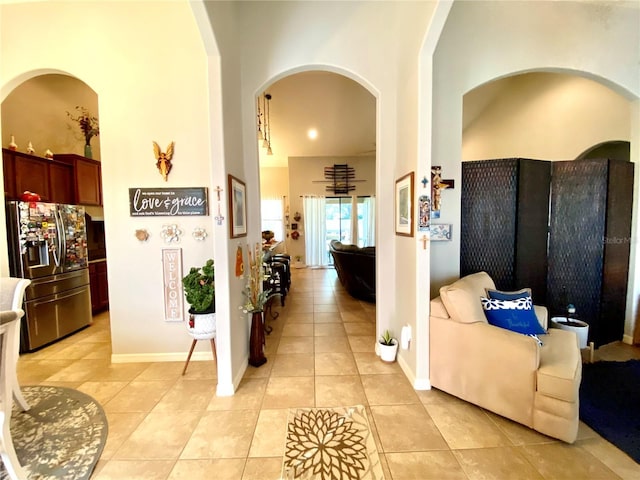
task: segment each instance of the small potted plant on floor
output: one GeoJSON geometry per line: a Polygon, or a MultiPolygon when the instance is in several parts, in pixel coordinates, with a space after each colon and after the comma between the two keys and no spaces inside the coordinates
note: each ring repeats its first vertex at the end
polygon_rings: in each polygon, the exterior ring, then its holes
{"type": "Polygon", "coordinates": [[[380,356],[381,360],[390,363],[394,362],[396,358],[398,347],[398,343],[397,339],[393,337],[389,330],[385,330],[385,331],[381,336],[379,340],[379,348],[380,356]]]}
{"type": "Polygon", "coordinates": [[[292,266],[293,268],[300,269],[305,267],[304,263],[302,261],[302,257],[301,255],[297,255],[293,258],[295,258],[295,261],[292,266]]]}
{"type": "Polygon", "coordinates": [[[216,330],[215,301],[214,260],[210,259],[201,267],[192,267],[189,272],[182,280],[183,287],[187,301],[191,307],[189,310],[189,318],[187,329],[194,339],[210,339],[215,337],[216,330]]]}

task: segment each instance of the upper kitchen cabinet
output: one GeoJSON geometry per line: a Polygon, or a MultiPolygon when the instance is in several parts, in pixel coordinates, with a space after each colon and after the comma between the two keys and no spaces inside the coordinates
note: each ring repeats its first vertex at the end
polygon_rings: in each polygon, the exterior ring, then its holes
{"type": "Polygon", "coordinates": [[[49,173],[49,183],[52,200],[57,203],[70,204],[76,204],[73,185],[74,181],[73,167],[70,165],[55,161],[51,161],[48,165],[49,173]]]}
{"type": "Polygon", "coordinates": [[[3,148],[4,191],[6,200],[19,200],[22,193],[26,190],[39,194],[42,201],[69,204],[94,205],[102,205],[101,178],[101,164],[97,161],[73,154],[66,154],[54,155],[54,159],[48,159],[3,148]]]}
{"type": "Polygon", "coordinates": [[[53,158],[73,165],[74,173],[75,203],[82,205],[102,205],[101,176],[101,166],[100,162],[74,154],[56,154],[53,158]]]}
{"type": "Polygon", "coordinates": [[[19,199],[20,195],[25,191],[29,191],[38,193],[43,201],[53,201],[50,194],[49,175],[49,166],[45,159],[24,153],[3,149],[3,159],[5,198],[9,200],[19,199]]]}

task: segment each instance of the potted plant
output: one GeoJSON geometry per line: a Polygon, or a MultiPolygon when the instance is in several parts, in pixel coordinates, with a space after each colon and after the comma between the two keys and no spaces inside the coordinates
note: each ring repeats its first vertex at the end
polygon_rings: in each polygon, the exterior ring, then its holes
{"type": "Polygon", "coordinates": [[[189,272],[182,280],[183,287],[187,301],[190,305],[189,314],[190,314],[187,329],[194,339],[209,339],[214,338],[216,331],[215,304],[215,298],[214,261],[210,259],[201,267],[192,267],[189,272]]]}
{"type": "Polygon", "coordinates": [[[395,361],[398,348],[398,343],[397,339],[393,337],[389,330],[385,330],[385,331],[381,336],[379,340],[379,348],[380,356],[381,360],[386,362],[391,363],[395,361]]]}
{"type": "Polygon", "coordinates": [[[302,257],[301,255],[297,255],[293,258],[295,258],[295,261],[292,266],[294,268],[300,269],[305,267],[304,263],[302,261],[302,257]]]}
{"type": "Polygon", "coordinates": [[[87,108],[80,106],[76,106],[75,108],[78,113],[76,117],[68,111],[66,112],[69,119],[79,124],[79,126],[85,141],[84,156],[88,158],[92,158],[91,137],[100,135],[98,117],[93,116],[87,108]]]}

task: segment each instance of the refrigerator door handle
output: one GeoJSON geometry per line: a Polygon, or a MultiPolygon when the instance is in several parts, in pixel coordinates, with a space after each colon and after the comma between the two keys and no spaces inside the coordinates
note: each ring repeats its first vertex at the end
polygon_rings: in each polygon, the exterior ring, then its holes
{"type": "Polygon", "coordinates": [[[56,226],[58,233],[58,254],[56,259],[56,265],[59,267],[63,267],[63,260],[66,253],[66,233],[64,230],[64,224],[63,220],[62,215],[56,207],[55,215],[56,221],[56,226]]]}

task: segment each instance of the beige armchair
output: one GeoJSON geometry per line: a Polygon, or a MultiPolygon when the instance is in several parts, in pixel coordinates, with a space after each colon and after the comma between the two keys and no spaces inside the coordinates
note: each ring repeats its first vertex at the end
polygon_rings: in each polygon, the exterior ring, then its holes
{"type": "MultiPolygon", "coordinates": [[[[486,296],[485,289],[495,289],[495,284],[487,273],[481,272],[464,277],[440,290],[440,296],[431,301],[430,322],[430,378],[432,386],[552,437],[571,443],[576,439],[579,421],[579,388],[582,370],[581,355],[575,333],[552,328],[546,335],[540,335],[541,347],[534,338],[491,325],[487,321],[479,298],[486,296]]],[[[547,311],[545,307],[535,306],[535,312],[541,326],[547,330],[547,311]]]]}

